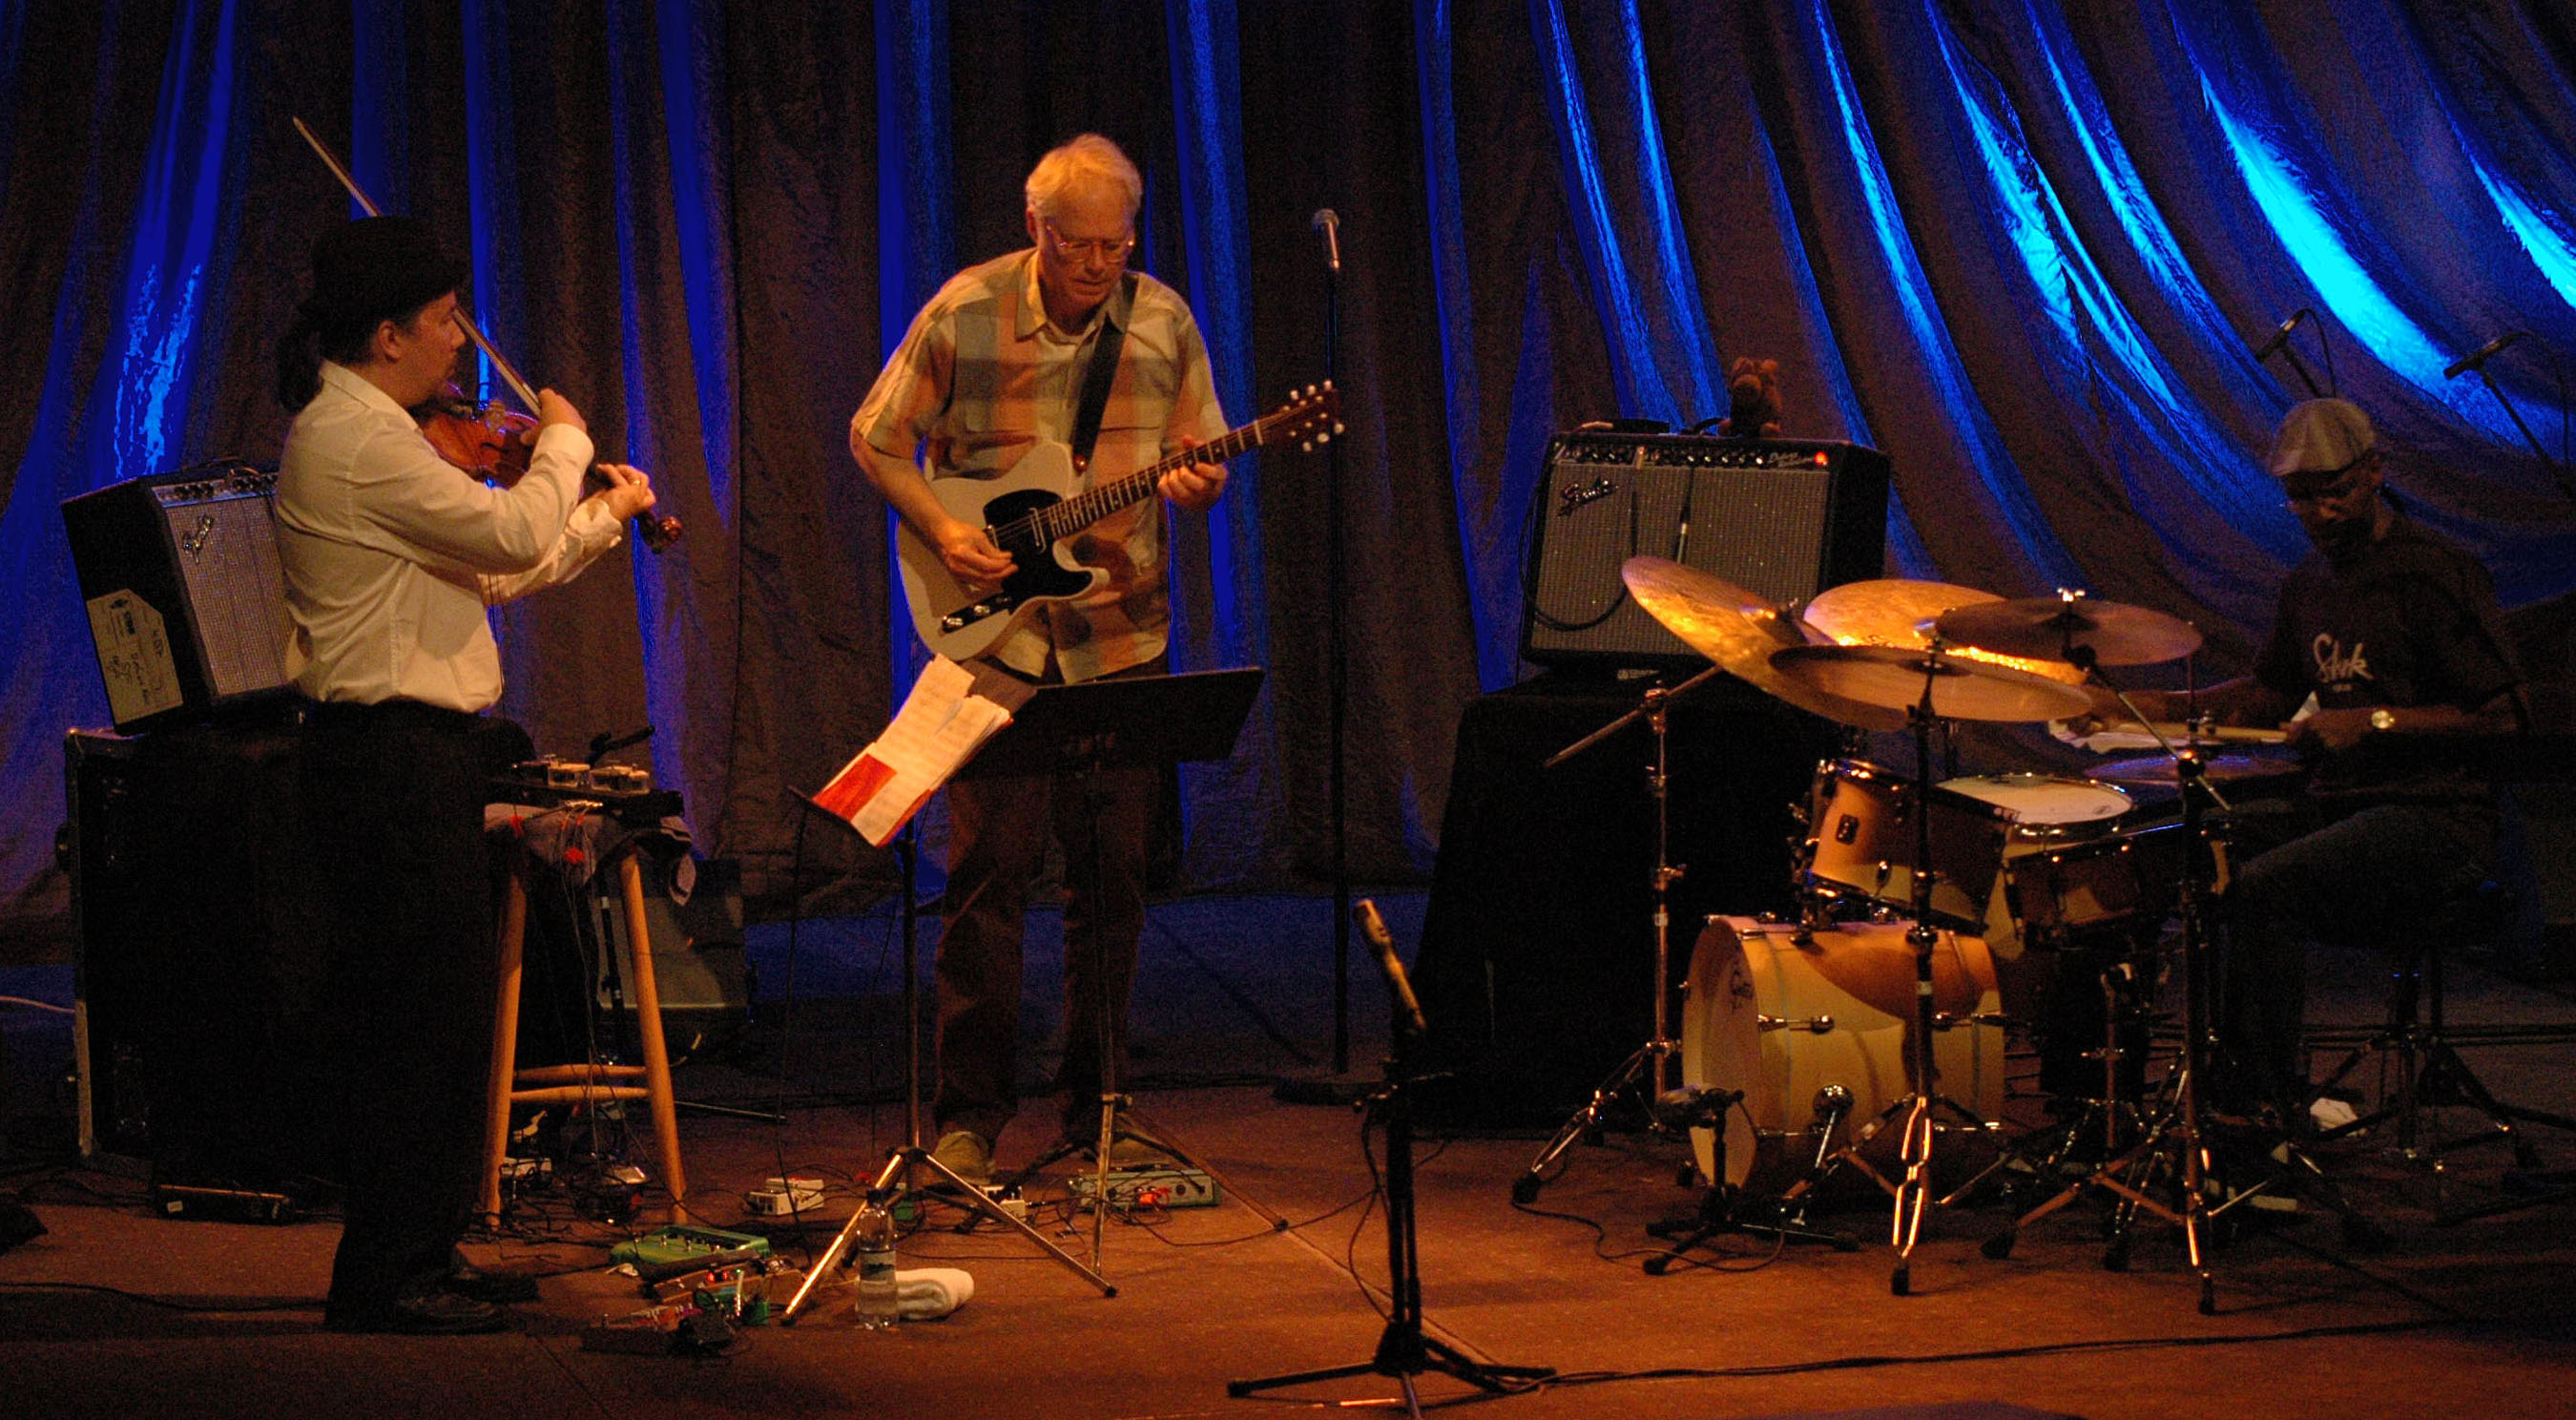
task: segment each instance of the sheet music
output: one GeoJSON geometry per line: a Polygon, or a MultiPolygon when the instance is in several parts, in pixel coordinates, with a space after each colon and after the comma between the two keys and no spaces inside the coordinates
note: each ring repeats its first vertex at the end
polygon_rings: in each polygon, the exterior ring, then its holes
{"type": "Polygon", "coordinates": [[[920,808],[992,735],[1012,722],[1011,712],[975,691],[975,678],[957,663],[940,656],[924,669],[902,707],[880,737],[861,750],[813,799],[817,805],[848,820],[872,845],[884,846],[920,808]]]}

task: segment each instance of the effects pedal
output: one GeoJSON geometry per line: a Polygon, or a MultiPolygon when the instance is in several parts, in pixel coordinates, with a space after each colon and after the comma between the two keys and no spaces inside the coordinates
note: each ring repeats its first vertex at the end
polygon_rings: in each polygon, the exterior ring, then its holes
{"type": "Polygon", "coordinates": [[[783,1178],[772,1176],[744,1195],[745,1212],[763,1216],[782,1217],[814,1212],[819,1209],[823,1201],[825,1186],[823,1179],[805,1176],[783,1178]]]}
{"type": "MultiPolygon", "coordinates": [[[[1165,1165],[1113,1170],[1107,1174],[1107,1193],[1112,1206],[1126,1209],[1212,1207],[1221,1201],[1215,1179],[1199,1169],[1165,1165]]],[[[1069,1176],[1068,1185],[1078,1211],[1092,1207],[1092,1194],[1099,1181],[1095,1174],[1087,1172],[1069,1176]]]]}

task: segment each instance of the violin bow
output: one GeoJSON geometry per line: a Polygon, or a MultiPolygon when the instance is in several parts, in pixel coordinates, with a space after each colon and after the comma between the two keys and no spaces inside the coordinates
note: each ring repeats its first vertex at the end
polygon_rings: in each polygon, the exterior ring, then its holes
{"type": "MultiPolygon", "coordinates": [[[[537,412],[539,404],[536,392],[512,364],[487,338],[472,318],[461,307],[453,318],[531,415],[537,412]]],[[[300,116],[290,116],[291,123],[359,207],[371,218],[386,215],[338,158],[300,116]]],[[[643,540],[657,553],[681,536],[678,519],[640,514],[635,520],[643,540]]]]}

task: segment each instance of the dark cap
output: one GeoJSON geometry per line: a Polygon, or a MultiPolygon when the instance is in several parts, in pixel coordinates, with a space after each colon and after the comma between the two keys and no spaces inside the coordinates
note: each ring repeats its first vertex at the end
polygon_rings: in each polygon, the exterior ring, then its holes
{"type": "Polygon", "coordinates": [[[355,219],[317,239],[313,255],[313,290],[306,307],[309,313],[323,328],[373,327],[377,321],[404,317],[464,284],[470,269],[464,261],[448,252],[428,223],[405,215],[355,219]]]}
{"type": "Polygon", "coordinates": [[[2351,465],[2374,447],[2374,432],[2366,413],[2353,403],[2337,398],[2307,400],[2293,407],[2284,418],[2273,441],[2265,466],[2275,478],[2308,472],[2333,472],[2351,465]]]}

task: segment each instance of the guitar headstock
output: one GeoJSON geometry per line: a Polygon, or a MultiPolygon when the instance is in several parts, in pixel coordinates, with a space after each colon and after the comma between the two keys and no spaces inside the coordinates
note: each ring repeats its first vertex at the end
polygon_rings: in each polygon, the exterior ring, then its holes
{"type": "Polygon", "coordinates": [[[1307,386],[1302,392],[1294,392],[1288,402],[1263,421],[1265,442],[1296,440],[1302,450],[1310,452],[1318,445],[1327,443],[1345,428],[1338,419],[1339,395],[1331,381],[1307,386]]]}

